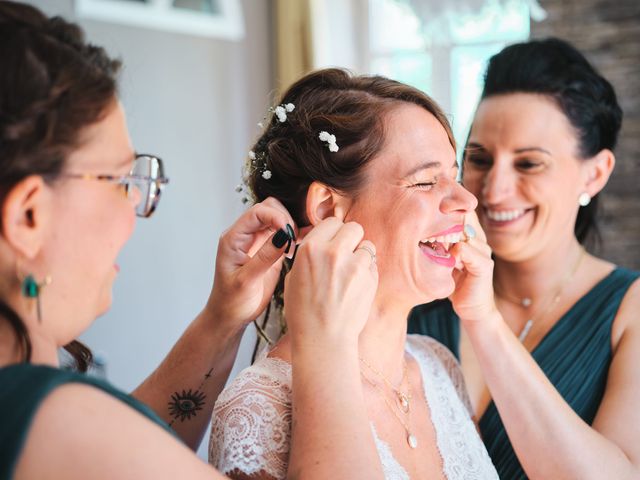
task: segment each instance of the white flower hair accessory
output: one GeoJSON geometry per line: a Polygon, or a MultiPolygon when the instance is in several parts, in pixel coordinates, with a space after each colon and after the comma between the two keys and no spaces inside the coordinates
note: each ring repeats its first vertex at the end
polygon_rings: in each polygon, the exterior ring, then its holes
{"type": "Polygon", "coordinates": [[[328,147],[331,153],[332,152],[337,152],[339,151],[339,147],[336,142],[336,136],[325,131],[321,131],[319,134],[319,139],[328,143],[328,147]]]}
{"type": "MultiPolygon", "coordinates": [[[[270,180],[273,176],[273,172],[268,168],[266,151],[262,148],[257,148],[256,151],[252,150],[248,152],[248,161],[245,167],[248,176],[256,172],[260,174],[261,178],[265,180],[270,180]]],[[[269,112],[273,113],[277,118],[280,123],[284,123],[287,119],[287,113],[294,112],[295,106],[293,103],[284,103],[277,106],[269,108],[269,112]]],[[[236,186],[236,192],[243,194],[242,199],[242,203],[247,203],[251,200],[249,197],[250,193],[245,178],[241,183],[236,186]]],[[[256,124],[261,129],[265,127],[267,118],[265,116],[262,121],[256,124]]]]}
{"type": "Polygon", "coordinates": [[[272,109],[273,112],[281,123],[285,122],[287,119],[287,113],[293,112],[295,105],[291,103],[286,103],[288,104],[283,104],[279,105],[272,109]]]}

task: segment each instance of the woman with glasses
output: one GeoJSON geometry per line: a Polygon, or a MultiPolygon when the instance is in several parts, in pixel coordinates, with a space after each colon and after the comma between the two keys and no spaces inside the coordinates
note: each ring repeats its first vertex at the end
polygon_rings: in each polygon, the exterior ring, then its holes
{"type": "MultiPolygon", "coordinates": [[[[111,306],[111,288],[119,270],[115,258],[132,233],[136,216],[147,217],[153,213],[167,180],[159,157],[134,153],[127,131],[123,109],[117,98],[115,76],[119,66],[101,48],[85,43],[80,28],[59,18],[50,19],[31,7],[3,0],[0,9],[0,478],[154,478],[222,478],[215,470],[197,458],[191,450],[199,445],[214,403],[230,372],[244,327],[264,309],[273,292],[282,263],[282,253],[294,235],[292,219],[280,203],[270,198],[248,210],[220,239],[213,290],[206,305],[156,371],[130,396],[99,380],[59,368],[58,349],[65,346],[82,372],[91,363],[91,352],[74,339],[111,306]]],[[[367,311],[378,279],[370,268],[327,269],[323,274],[304,280],[292,290],[304,302],[308,292],[319,287],[345,292],[341,282],[348,281],[347,295],[320,311],[309,308],[305,318],[292,317],[292,329],[313,328],[320,343],[330,342],[344,331],[356,338],[366,316],[365,312],[348,322],[342,312],[367,311]]],[[[344,229],[336,223],[324,243],[334,259],[351,266],[370,262],[368,253],[355,248],[361,243],[362,231],[345,230],[340,245],[332,239],[344,229]]],[[[335,411],[352,393],[347,386],[325,406],[335,411]]],[[[348,365],[357,365],[357,359],[347,359],[344,378],[357,385],[359,373],[348,365]]],[[[344,466],[376,475],[376,464],[356,463],[344,466]]],[[[323,441],[309,432],[305,446],[321,446],[323,441]]],[[[303,347],[298,365],[305,368],[303,347]]],[[[306,279],[303,259],[299,276],[306,279]]],[[[313,467],[304,478],[314,478],[313,467]]],[[[337,359],[326,355],[325,363],[337,359]]]]}

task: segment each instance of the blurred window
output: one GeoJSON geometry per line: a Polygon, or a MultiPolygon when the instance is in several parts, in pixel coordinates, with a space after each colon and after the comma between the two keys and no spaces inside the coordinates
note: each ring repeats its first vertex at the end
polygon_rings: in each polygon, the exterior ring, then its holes
{"type": "Polygon", "coordinates": [[[412,85],[426,92],[436,100],[450,116],[458,145],[464,144],[470,123],[482,89],[483,75],[488,59],[508,44],[524,40],[529,37],[530,13],[528,0],[487,0],[484,4],[475,0],[469,2],[469,8],[461,10],[461,1],[450,3],[458,6],[445,7],[449,3],[428,0],[367,0],[368,34],[365,70],[390,77],[412,85]],[[427,23],[420,18],[429,18],[427,23]]]}

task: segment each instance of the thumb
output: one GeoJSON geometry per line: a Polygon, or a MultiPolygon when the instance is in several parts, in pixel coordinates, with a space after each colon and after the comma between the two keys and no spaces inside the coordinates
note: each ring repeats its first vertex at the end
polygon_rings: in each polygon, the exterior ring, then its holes
{"type": "Polygon", "coordinates": [[[271,236],[270,240],[265,242],[262,246],[246,264],[241,268],[247,276],[256,278],[260,277],[269,271],[282,257],[285,252],[287,245],[291,243],[291,238],[285,230],[281,229],[271,236]]]}

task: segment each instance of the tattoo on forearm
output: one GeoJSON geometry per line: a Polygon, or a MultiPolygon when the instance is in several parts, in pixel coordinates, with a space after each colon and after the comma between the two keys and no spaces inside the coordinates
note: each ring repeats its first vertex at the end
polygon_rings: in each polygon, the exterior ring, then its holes
{"type": "Polygon", "coordinates": [[[204,384],[211,376],[213,369],[210,369],[196,390],[182,390],[182,392],[175,392],[171,397],[171,401],[168,402],[169,414],[173,419],[169,424],[170,428],[174,423],[178,419],[182,422],[196,416],[198,411],[202,410],[207,395],[201,391],[204,384]]]}

